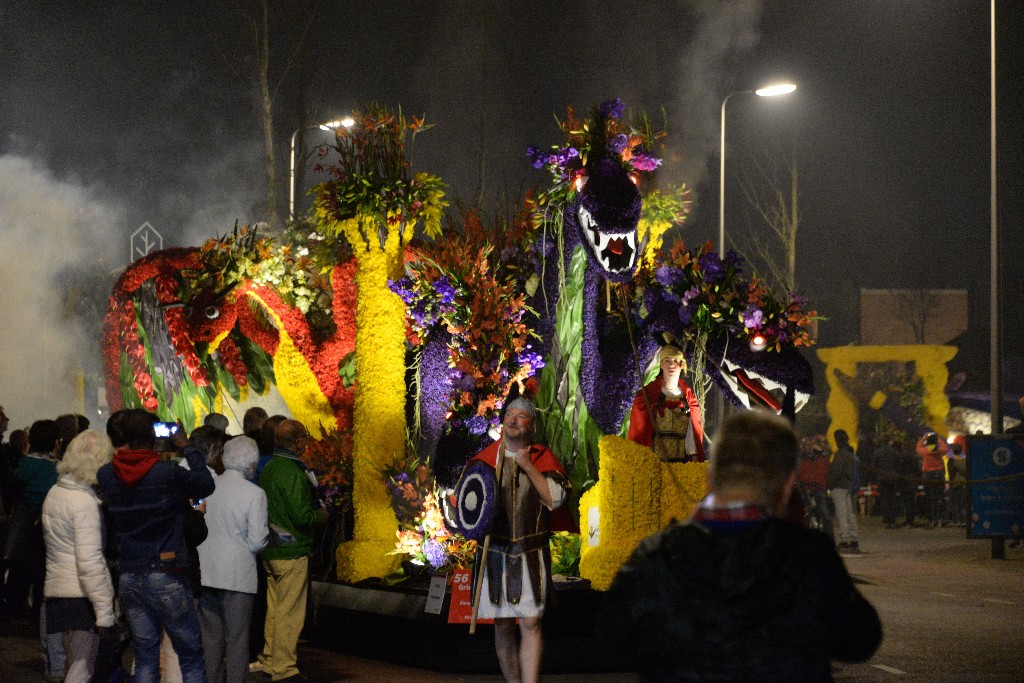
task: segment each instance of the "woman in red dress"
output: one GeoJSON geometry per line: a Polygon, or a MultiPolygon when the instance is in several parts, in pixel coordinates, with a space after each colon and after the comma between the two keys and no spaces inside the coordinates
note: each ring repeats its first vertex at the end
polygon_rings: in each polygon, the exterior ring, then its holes
{"type": "Polygon", "coordinates": [[[658,354],[658,360],[661,371],[657,378],[638,392],[632,407],[627,439],[651,448],[663,461],[705,461],[704,436],[699,402],[693,390],[681,377],[687,365],[682,351],[674,346],[668,345],[661,348],[658,354]]]}

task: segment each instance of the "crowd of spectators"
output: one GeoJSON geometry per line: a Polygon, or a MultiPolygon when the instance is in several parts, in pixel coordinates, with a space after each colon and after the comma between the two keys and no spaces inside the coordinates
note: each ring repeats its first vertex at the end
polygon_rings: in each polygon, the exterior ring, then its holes
{"type": "Polygon", "coordinates": [[[296,649],[305,609],[310,536],[327,515],[301,457],[308,437],[301,423],[252,407],[243,418],[244,435],[229,436],[227,417],[213,412],[191,433],[142,409],[121,410],[109,416],[104,432],[89,428],[89,420],[79,414],[39,420],[2,442],[10,422],[0,406],[0,616],[38,620],[45,679],[78,683],[128,679],[141,683],[243,683],[256,671],[275,681],[305,682],[297,667],[296,649]]]}

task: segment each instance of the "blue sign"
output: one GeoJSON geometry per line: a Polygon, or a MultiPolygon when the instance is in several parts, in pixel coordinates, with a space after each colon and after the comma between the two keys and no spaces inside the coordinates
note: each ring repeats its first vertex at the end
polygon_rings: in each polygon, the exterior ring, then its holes
{"type": "Polygon", "coordinates": [[[981,435],[967,437],[967,462],[971,509],[971,517],[967,535],[971,538],[1022,537],[1024,529],[1024,437],[1011,435],[981,435]]]}

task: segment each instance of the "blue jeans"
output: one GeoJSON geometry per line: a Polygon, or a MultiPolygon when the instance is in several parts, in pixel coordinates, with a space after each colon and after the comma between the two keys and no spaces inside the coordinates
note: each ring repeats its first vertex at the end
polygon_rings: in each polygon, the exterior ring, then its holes
{"type": "Polygon", "coordinates": [[[127,618],[136,652],[134,683],[160,683],[159,663],[161,635],[161,628],[167,632],[179,660],[183,683],[207,683],[199,621],[192,595],[184,575],[156,572],[141,574],[122,574],[119,583],[119,597],[127,618]]]}

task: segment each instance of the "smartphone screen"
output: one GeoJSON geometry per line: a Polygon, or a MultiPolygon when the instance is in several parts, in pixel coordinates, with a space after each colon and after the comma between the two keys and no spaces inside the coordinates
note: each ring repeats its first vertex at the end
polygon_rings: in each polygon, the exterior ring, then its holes
{"type": "Polygon", "coordinates": [[[154,425],[154,436],[158,438],[168,438],[177,433],[179,427],[177,423],[173,422],[156,422],[154,425]]]}

